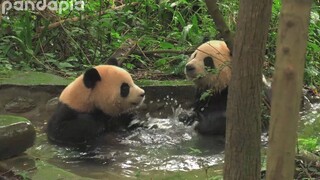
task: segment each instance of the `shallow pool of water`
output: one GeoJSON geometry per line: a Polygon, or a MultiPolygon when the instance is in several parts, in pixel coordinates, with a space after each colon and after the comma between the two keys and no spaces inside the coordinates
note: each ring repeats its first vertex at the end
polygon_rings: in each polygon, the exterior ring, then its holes
{"type": "MultiPolygon", "coordinates": [[[[153,97],[146,101],[148,107],[153,107],[143,111],[137,120],[146,120],[147,128],[139,128],[132,131],[120,133],[110,133],[100,138],[99,143],[96,147],[80,151],[80,150],[49,144],[43,129],[46,125],[45,123],[52,113],[54,106],[50,106],[51,98],[55,97],[58,93],[49,94],[47,89],[35,91],[35,89],[10,87],[2,90],[2,94],[6,94],[0,102],[3,106],[18,94],[23,97],[27,97],[33,99],[36,107],[29,112],[17,114],[31,119],[37,130],[37,137],[35,145],[27,151],[27,154],[36,160],[44,161],[83,177],[90,177],[96,179],[135,179],[141,175],[147,179],[155,179],[153,175],[157,174],[162,179],[163,175],[172,172],[173,176],[182,172],[190,173],[197,172],[192,175],[188,174],[189,179],[204,179],[209,176],[205,174],[208,166],[217,165],[223,163],[224,151],[224,137],[206,137],[198,135],[194,130],[192,126],[187,126],[178,121],[178,114],[189,112],[178,105],[182,104],[185,109],[193,102],[189,95],[193,93],[184,87],[169,88],[160,90],[158,87],[147,88],[148,97],[153,97]],[[200,173],[205,176],[199,176],[200,173]],[[170,96],[166,93],[170,92],[170,96]]],[[[320,104],[313,104],[310,110],[302,113],[302,120],[300,124],[300,132],[306,136],[315,135],[320,136],[319,131],[314,131],[315,127],[320,127],[319,121],[320,117],[320,104]]],[[[262,144],[265,145],[267,141],[267,137],[264,133],[262,137],[262,144]]],[[[36,169],[31,167],[31,170],[36,169]]]]}
{"type": "Polygon", "coordinates": [[[84,177],[100,178],[105,177],[113,173],[125,177],[134,177],[139,173],[145,173],[157,171],[187,171],[194,170],[221,163],[223,158],[224,142],[224,137],[204,137],[199,135],[194,131],[192,126],[187,126],[177,120],[177,115],[182,111],[186,111],[178,108],[167,118],[158,118],[152,117],[148,114],[141,118],[147,118],[148,128],[139,128],[129,132],[123,133],[110,133],[99,139],[99,145],[94,148],[88,149],[85,151],[80,151],[72,148],[60,147],[56,145],[49,144],[44,133],[38,136],[35,146],[28,150],[29,154],[50,163],[84,177]]]}

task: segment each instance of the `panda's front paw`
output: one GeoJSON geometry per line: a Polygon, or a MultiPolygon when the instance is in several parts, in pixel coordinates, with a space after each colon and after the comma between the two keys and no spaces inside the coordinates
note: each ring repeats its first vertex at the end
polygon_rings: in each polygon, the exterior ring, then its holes
{"type": "Polygon", "coordinates": [[[183,112],[178,115],[178,119],[179,121],[184,123],[185,125],[189,126],[193,125],[197,120],[198,122],[197,114],[194,112],[183,112]]]}

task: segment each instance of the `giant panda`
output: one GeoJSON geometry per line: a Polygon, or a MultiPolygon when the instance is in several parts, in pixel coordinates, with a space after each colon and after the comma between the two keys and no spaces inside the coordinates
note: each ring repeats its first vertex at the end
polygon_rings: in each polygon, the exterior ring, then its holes
{"type": "Polygon", "coordinates": [[[55,143],[67,145],[82,145],[91,142],[112,127],[108,127],[111,121],[121,117],[127,120],[133,118],[128,112],[142,103],[145,97],[145,91],[136,85],[127,71],[119,67],[112,65],[99,65],[88,70],[77,78],[64,89],[60,95],[58,105],[52,117],[48,122],[47,131],[47,135],[49,140],[55,143]]]}
{"type": "MultiPolygon", "coordinates": [[[[187,61],[185,68],[185,73],[187,78],[193,81],[196,87],[196,94],[194,106],[194,114],[188,121],[199,121],[195,128],[200,134],[209,135],[225,135],[226,125],[226,110],[227,104],[228,88],[231,78],[231,54],[225,42],[217,40],[211,40],[199,46],[187,61]]],[[[265,100],[270,104],[271,98],[271,85],[262,74],[262,81],[264,85],[264,94],[266,94],[265,100]]]]}
{"type": "Polygon", "coordinates": [[[213,40],[202,44],[190,56],[185,67],[185,73],[187,78],[193,81],[196,87],[196,94],[194,106],[195,118],[199,123],[194,127],[200,134],[211,135],[224,135],[226,127],[226,109],[227,103],[228,87],[231,77],[231,70],[230,65],[231,61],[231,57],[229,49],[224,41],[213,40]]]}

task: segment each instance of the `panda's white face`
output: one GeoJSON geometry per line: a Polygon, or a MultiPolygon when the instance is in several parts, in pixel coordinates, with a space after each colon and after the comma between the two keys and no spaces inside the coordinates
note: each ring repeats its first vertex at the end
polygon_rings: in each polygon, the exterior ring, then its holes
{"type": "Polygon", "coordinates": [[[121,68],[114,66],[108,66],[107,70],[104,68],[100,70],[96,67],[98,70],[101,77],[101,81],[97,83],[96,87],[93,90],[93,94],[97,95],[94,100],[96,106],[104,112],[110,115],[117,115],[121,113],[125,112],[137,107],[144,101],[145,95],[145,91],[139,87],[133,82],[132,78],[128,72],[121,68]]]}
{"type": "Polygon", "coordinates": [[[60,101],[68,105],[72,108],[80,112],[90,112],[97,108],[107,114],[113,116],[123,113],[129,110],[138,106],[143,102],[145,94],[144,90],[135,85],[129,73],[123,69],[115,66],[109,65],[102,65],[94,67],[88,70],[65,88],[61,94],[59,98],[60,101]]]}
{"type": "Polygon", "coordinates": [[[140,106],[144,100],[145,96],[145,91],[139,87],[131,81],[129,82],[123,82],[120,87],[120,96],[116,98],[115,103],[118,103],[119,108],[122,111],[130,110],[131,109],[140,106]]]}
{"type": "Polygon", "coordinates": [[[227,86],[230,80],[231,75],[230,62],[231,57],[228,49],[226,45],[223,41],[210,41],[205,43],[198,47],[195,51],[190,57],[185,67],[185,73],[188,79],[192,80],[198,88],[205,89],[209,88],[216,90],[221,90],[227,86]]]}
{"type": "Polygon", "coordinates": [[[208,72],[212,69],[214,69],[214,64],[213,59],[209,56],[208,56],[204,59],[202,54],[203,54],[202,52],[198,52],[198,50],[196,50],[190,57],[185,67],[185,73],[188,79],[196,81],[202,79],[211,74],[211,73],[208,72]],[[206,61],[207,63],[205,63],[206,61]],[[207,64],[207,66],[205,65],[207,64]],[[208,65],[209,64],[211,65],[208,65]]]}

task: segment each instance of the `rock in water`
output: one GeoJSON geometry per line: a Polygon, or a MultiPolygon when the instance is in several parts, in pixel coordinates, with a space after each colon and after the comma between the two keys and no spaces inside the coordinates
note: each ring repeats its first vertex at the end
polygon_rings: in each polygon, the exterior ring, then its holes
{"type": "Polygon", "coordinates": [[[14,99],[7,104],[6,104],[4,109],[5,109],[6,112],[15,113],[24,113],[29,111],[35,108],[36,106],[36,105],[33,99],[29,98],[22,97],[18,97],[14,99]]]}
{"type": "Polygon", "coordinates": [[[30,121],[25,118],[16,116],[2,115],[0,115],[0,160],[3,159],[9,158],[13,156],[18,155],[22,153],[27,149],[33,145],[35,140],[36,134],[34,126],[32,125],[30,121]]]}

